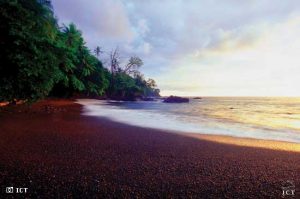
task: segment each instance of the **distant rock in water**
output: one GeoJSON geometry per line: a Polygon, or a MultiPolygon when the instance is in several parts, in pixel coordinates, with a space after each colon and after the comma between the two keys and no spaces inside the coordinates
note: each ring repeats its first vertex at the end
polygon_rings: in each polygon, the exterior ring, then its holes
{"type": "Polygon", "coordinates": [[[189,98],[185,98],[176,96],[169,96],[171,97],[167,97],[166,100],[165,98],[163,102],[166,103],[187,103],[189,102],[189,98]]]}
{"type": "Polygon", "coordinates": [[[192,99],[202,99],[202,97],[195,97],[192,99]]]}

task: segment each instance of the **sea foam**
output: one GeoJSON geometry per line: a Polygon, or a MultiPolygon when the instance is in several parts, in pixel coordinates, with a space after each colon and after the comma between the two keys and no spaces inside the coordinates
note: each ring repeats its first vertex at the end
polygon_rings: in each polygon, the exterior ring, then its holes
{"type": "MultiPolygon", "coordinates": [[[[185,133],[196,133],[218,135],[224,135],[238,137],[283,141],[300,143],[300,132],[294,129],[282,129],[272,128],[260,124],[243,122],[232,120],[233,116],[227,116],[223,118],[219,116],[214,116],[216,111],[218,111],[225,106],[221,106],[211,107],[208,103],[209,99],[206,99],[202,104],[197,101],[193,101],[188,104],[166,104],[159,101],[157,102],[131,102],[109,101],[85,99],[81,99],[76,102],[84,106],[84,115],[93,116],[105,117],[111,120],[132,125],[150,128],[160,129],[185,133]],[[202,109],[210,109],[212,110],[198,111],[202,109]]],[[[235,102],[235,106],[236,108],[239,103],[235,102]]],[[[237,114],[248,114],[243,112],[244,113],[234,113],[237,114]]],[[[224,102],[221,99],[220,102],[224,102]]],[[[234,104],[230,104],[231,107],[234,104]]],[[[234,108],[228,108],[229,110],[234,108]]]]}

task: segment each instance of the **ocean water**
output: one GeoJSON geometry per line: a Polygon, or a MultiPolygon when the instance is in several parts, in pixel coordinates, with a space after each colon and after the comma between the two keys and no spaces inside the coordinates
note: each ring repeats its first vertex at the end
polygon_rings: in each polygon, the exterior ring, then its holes
{"type": "Polygon", "coordinates": [[[163,103],[162,101],[146,102],[129,102],[107,101],[81,99],[77,102],[84,105],[84,114],[87,115],[105,117],[116,121],[138,126],[169,130],[183,132],[222,135],[250,138],[285,141],[291,142],[300,143],[300,98],[266,98],[226,97],[205,97],[201,99],[191,99],[189,103],[183,103],[179,104],[173,103],[163,103]]]}

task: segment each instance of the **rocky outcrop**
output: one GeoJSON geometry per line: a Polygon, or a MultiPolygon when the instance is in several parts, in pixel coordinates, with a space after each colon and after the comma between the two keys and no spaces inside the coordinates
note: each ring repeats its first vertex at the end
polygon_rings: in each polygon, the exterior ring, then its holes
{"type": "Polygon", "coordinates": [[[192,99],[198,99],[199,100],[203,98],[201,97],[195,97],[192,99]]]}
{"type": "Polygon", "coordinates": [[[187,103],[189,102],[189,98],[180,97],[176,96],[171,96],[166,98],[165,98],[163,102],[166,103],[187,103]]]}

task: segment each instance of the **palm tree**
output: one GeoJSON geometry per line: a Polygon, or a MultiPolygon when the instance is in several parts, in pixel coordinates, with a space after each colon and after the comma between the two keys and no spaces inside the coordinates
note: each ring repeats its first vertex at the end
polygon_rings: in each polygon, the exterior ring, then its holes
{"type": "Polygon", "coordinates": [[[65,26],[64,24],[63,31],[65,33],[67,42],[67,46],[72,47],[78,47],[84,44],[81,32],[76,28],[75,24],[72,23],[68,25],[70,26],[65,26]]]}
{"type": "Polygon", "coordinates": [[[97,57],[98,59],[101,53],[102,54],[104,51],[101,50],[101,47],[97,46],[94,51],[94,52],[97,57]]]}

